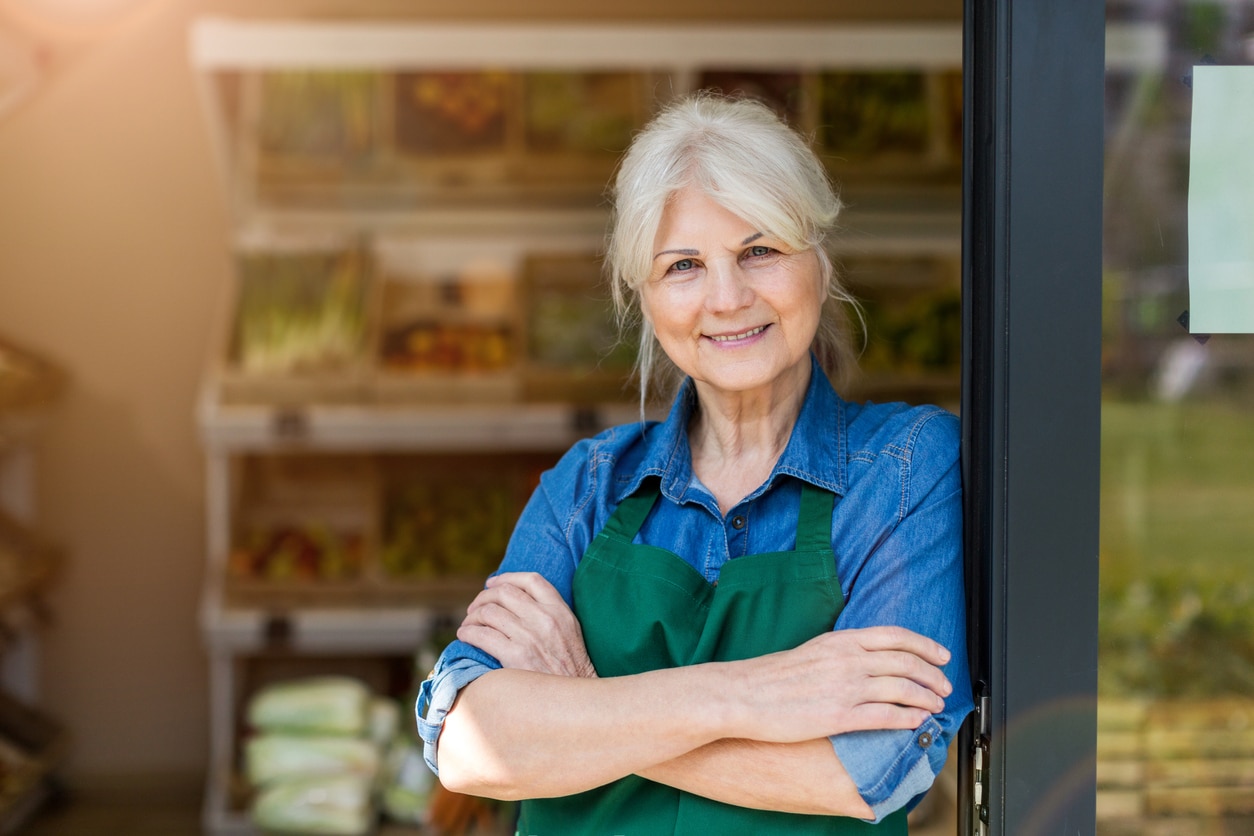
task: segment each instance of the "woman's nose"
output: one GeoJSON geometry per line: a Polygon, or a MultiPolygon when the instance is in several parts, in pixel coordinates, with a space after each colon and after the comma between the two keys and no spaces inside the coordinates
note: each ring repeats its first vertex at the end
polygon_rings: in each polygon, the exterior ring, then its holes
{"type": "Polygon", "coordinates": [[[707,266],[708,288],[706,303],[708,309],[715,311],[735,310],[749,305],[752,300],[753,292],[740,265],[735,262],[717,262],[707,266]]]}

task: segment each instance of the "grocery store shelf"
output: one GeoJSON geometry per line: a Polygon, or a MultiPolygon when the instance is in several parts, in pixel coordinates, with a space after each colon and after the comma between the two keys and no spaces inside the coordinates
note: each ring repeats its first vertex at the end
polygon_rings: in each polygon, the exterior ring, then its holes
{"type": "Polygon", "coordinates": [[[421,607],[407,606],[299,608],[225,607],[220,583],[210,580],[202,596],[200,616],[202,630],[210,647],[216,651],[246,653],[278,648],[300,653],[411,653],[427,640],[436,618],[434,611],[421,607]]]}
{"type": "Polygon", "coordinates": [[[564,449],[577,440],[609,426],[638,420],[639,408],[628,404],[578,406],[571,403],[401,406],[383,405],[315,405],[288,407],[219,404],[208,386],[199,406],[202,441],[211,452],[260,450],[387,451],[538,451],[564,449]]]}

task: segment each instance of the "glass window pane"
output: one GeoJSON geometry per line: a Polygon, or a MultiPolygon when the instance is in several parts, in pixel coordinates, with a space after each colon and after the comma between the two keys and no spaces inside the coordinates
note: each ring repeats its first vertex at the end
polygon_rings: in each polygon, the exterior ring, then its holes
{"type": "Polygon", "coordinates": [[[1254,1],[1112,0],[1107,4],[1106,160],[1105,167],[1100,658],[1099,663],[1098,830],[1099,834],[1254,833],[1254,336],[1246,334],[1191,335],[1186,327],[1189,304],[1188,203],[1193,66],[1201,64],[1247,65],[1254,50],[1254,1]]]}

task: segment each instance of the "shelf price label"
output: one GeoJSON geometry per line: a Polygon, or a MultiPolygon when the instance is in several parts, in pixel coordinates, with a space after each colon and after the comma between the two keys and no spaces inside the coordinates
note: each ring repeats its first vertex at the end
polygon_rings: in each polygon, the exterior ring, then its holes
{"type": "Polygon", "coordinates": [[[310,423],[308,410],[301,407],[279,407],[274,410],[272,418],[272,431],[276,439],[283,441],[298,441],[306,439],[310,433],[310,423]]]}

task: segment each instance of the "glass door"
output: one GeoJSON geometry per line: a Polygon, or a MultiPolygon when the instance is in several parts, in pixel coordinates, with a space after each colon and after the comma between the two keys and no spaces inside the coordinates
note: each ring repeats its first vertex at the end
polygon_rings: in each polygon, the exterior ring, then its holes
{"type": "MultiPolygon", "coordinates": [[[[1254,113],[1250,107],[1213,108],[1215,71],[1254,91],[1254,2],[1244,0],[1108,0],[1105,98],[1099,679],[1097,829],[1098,834],[1233,834],[1254,832],[1254,335],[1254,310],[1221,327],[1246,333],[1206,333],[1198,318],[1207,311],[1208,235],[1223,218],[1247,212],[1251,194],[1214,216],[1223,189],[1207,185],[1206,158],[1215,136],[1238,136],[1254,113]]],[[[1240,158],[1224,163],[1221,179],[1250,177],[1240,158]]],[[[1254,265],[1247,257],[1236,268],[1254,286],[1254,265]]]]}

